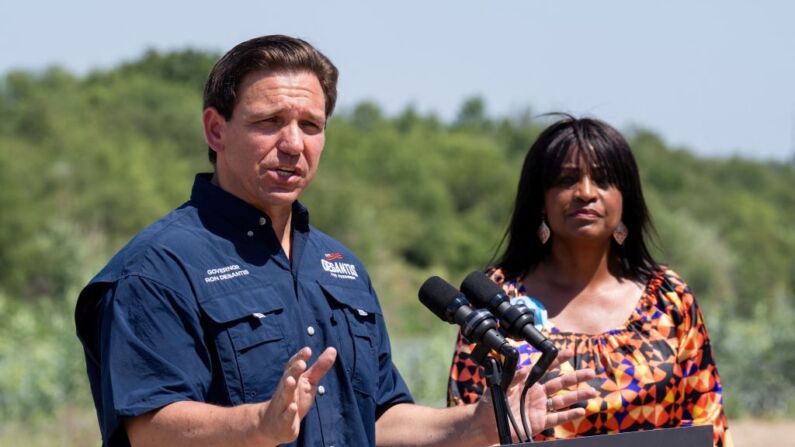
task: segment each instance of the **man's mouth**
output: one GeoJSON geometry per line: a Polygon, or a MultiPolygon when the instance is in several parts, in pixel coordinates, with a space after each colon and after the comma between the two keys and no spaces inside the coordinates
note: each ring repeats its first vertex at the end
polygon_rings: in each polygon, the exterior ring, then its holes
{"type": "Polygon", "coordinates": [[[296,172],[294,169],[284,168],[276,168],[275,170],[277,174],[281,177],[288,177],[292,176],[296,174],[296,172]]]}

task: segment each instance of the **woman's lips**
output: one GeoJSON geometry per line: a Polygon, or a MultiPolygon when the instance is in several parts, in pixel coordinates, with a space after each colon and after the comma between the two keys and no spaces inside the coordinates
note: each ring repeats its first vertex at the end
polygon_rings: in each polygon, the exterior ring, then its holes
{"type": "Polygon", "coordinates": [[[579,218],[589,218],[591,219],[600,217],[599,213],[593,210],[585,209],[581,209],[576,211],[575,211],[570,214],[571,216],[579,218]]]}

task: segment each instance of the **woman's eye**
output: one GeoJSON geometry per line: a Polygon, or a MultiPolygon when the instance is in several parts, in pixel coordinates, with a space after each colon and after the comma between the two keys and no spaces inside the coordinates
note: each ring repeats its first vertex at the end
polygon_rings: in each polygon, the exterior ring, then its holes
{"type": "Polygon", "coordinates": [[[596,185],[600,188],[605,189],[609,187],[610,183],[606,175],[597,175],[599,176],[595,176],[593,180],[596,185]]]}
{"type": "Polygon", "coordinates": [[[564,175],[559,178],[556,183],[561,186],[570,186],[574,185],[578,182],[578,178],[574,176],[570,175],[564,175]]]}

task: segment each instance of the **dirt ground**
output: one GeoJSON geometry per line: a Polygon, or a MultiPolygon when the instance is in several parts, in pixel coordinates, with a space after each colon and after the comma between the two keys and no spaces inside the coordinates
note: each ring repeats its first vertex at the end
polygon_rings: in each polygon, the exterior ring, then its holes
{"type": "Polygon", "coordinates": [[[729,426],[736,447],[795,447],[795,420],[787,420],[771,421],[745,419],[741,420],[729,420],[729,426]]]}

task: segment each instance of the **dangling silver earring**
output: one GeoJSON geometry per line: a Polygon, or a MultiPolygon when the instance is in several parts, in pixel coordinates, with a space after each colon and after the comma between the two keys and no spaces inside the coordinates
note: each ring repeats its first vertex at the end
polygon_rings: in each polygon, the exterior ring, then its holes
{"type": "Polygon", "coordinates": [[[623,222],[619,222],[618,226],[616,228],[613,233],[613,237],[618,244],[619,245],[623,245],[628,235],[628,230],[626,226],[625,226],[623,222]]]}
{"type": "Polygon", "coordinates": [[[542,244],[545,245],[548,241],[550,237],[551,233],[550,229],[546,222],[545,216],[542,216],[542,220],[537,231],[537,234],[542,244]]]}

